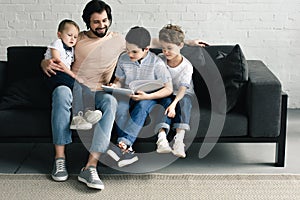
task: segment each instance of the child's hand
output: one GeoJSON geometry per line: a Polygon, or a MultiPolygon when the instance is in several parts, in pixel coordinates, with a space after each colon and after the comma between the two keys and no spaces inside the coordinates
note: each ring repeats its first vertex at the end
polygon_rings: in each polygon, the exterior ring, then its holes
{"type": "Polygon", "coordinates": [[[113,83],[109,83],[108,86],[115,88],[117,87],[117,85],[113,83]]]}
{"type": "Polygon", "coordinates": [[[146,93],[142,91],[138,91],[134,94],[130,95],[130,98],[136,101],[149,99],[149,94],[146,93]]]}
{"type": "Polygon", "coordinates": [[[175,107],[174,108],[171,104],[165,111],[165,115],[166,115],[171,118],[174,118],[176,114],[175,107]]]}

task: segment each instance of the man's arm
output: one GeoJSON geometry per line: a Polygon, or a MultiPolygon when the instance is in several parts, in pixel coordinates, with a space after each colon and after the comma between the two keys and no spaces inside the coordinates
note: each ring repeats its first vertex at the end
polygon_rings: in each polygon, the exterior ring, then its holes
{"type": "MultiPolygon", "coordinates": [[[[75,74],[62,62],[60,62],[60,66],[63,67],[63,72],[69,75],[74,78],[75,78],[75,74]]],[[[60,60],[60,52],[56,49],[52,48],[50,49],[51,53],[53,59],[54,58],[56,60],[60,60]]]]}
{"type": "MultiPolygon", "coordinates": [[[[202,47],[209,46],[209,44],[199,39],[195,39],[193,40],[185,40],[184,43],[190,46],[200,46],[202,47]]],[[[150,46],[150,48],[161,48],[161,45],[158,38],[152,38],[150,46]]]]}

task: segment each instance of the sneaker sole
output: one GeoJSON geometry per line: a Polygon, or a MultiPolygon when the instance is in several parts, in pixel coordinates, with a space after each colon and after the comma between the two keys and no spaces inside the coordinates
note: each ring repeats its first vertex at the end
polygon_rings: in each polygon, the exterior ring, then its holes
{"type": "Polygon", "coordinates": [[[109,151],[108,149],[107,154],[116,161],[119,161],[120,159],[120,158],[114,151],[110,150],[109,151]]]}
{"type": "Polygon", "coordinates": [[[159,153],[170,153],[173,151],[170,149],[160,149],[162,150],[157,149],[156,152],[159,153]]]}
{"type": "Polygon", "coordinates": [[[134,157],[131,159],[127,160],[123,160],[118,162],[118,166],[121,168],[122,167],[124,167],[133,163],[137,161],[138,161],[138,157],[136,157],[138,156],[134,157]]]}
{"type": "Polygon", "coordinates": [[[66,176],[60,177],[56,177],[52,175],[51,175],[53,180],[60,182],[66,181],[68,179],[68,175],[66,176]]]}
{"type": "Polygon", "coordinates": [[[89,130],[93,127],[92,126],[88,126],[80,127],[75,125],[71,125],[70,128],[70,129],[75,130],[89,130]]]}
{"type": "Polygon", "coordinates": [[[78,177],[78,181],[79,181],[86,184],[89,188],[91,188],[103,190],[104,189],[104,185],[98,185],[90,183],[87,182],[84,178],[78,177]]]}
{"type": "Polygon", "coordinates": [[[185,154],[181,154],[177,152],[172,151],[172,153],[176,156],[181,158],[185,158],[187,156],[185,154]]]}

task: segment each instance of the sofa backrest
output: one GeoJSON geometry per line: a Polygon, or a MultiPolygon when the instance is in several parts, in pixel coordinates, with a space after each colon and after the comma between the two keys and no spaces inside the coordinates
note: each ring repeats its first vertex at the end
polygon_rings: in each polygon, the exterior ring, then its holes
{"type": "MultiPolygon", "coordinates": [[[[194,68],[193,79],[194,85],[194,89],[200,105],[202,104],[208,106],[211,104],[211,97],[220,99],[224,97],[220,88],[221,82],[215,74],[219,72],[223,80],[223,83],[226,95],[227,104],[226,113],[233,109],[238,102],[237,102],[245,89],[244,86],[248,79],[248,68],[247,63],[239,45],[214,45],[202,48],[197,46],[184,46],[181,50],[182,55],[186,57],[190,61],[194,68]],[[208,85],[214,93],[213,95],[209,93],[208,85]]],[[[163,52],[159,49],[151,49],[151,51],[157,54],[163,52]]],[[[222,107],[219,107],[220,112],[223,112],[222,107]]]]}
{"type": "Polygon", "coordinates": [[[46,47],[34,46],[12,46],[7,48],[7,59],[8,63],[7,76],[7,83],[9,84],[13,82],[21,80],[25,78],[33,78],[42,77],[42,73],[40,65],[42,59],[43,59],[45,51],[46,51],[46,47]]]}
{"type": "Polygon", "coordinates": [[[7,48],[7,68],[5,71],[6,74],[5,87],[1,101],[0,105],[0,109],[28,108],[50,108],[50,101],[51,101],[49,89],[46,86],[43,80],[44,74],[41,69],[40,64],[42,59],[43,59],[46,47],[34,46],[12,46],[7,48]]]}

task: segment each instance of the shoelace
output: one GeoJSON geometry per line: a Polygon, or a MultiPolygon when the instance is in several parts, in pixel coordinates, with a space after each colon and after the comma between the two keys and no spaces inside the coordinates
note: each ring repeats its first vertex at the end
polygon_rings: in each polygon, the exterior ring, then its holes
{"type": "Polygon", "coordinates": [[[65,171],[65,160],[57,160],[56,163],[56,173],[65,171]]]}
{"type": "Polygon", "coordinates": [[[91,171],[91,176],[92,180],[100,180],[100,179],[97,172],[95,168],[89,168],[90,173],[91,171]]]}
{"type": "Polygon", "coordinates": [[[86,121],[83,117],[83,112],[81,111],[79,111],[78,114],[77,118],[76,116],[74,120],[76,124],[79,124],[86,123],[86,121]]]}
{"type": "Polygon", "coordinates": [[[84,112],[80,111],[78,112],[78,116],[83,117],[83,113],[84,112]]]}

